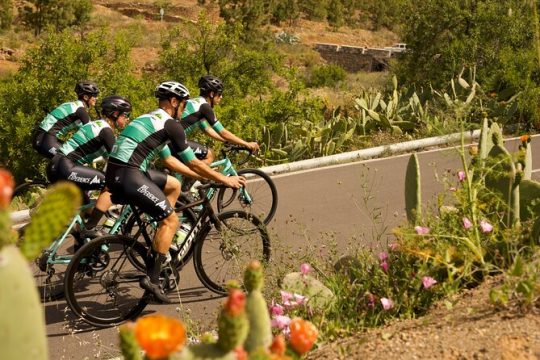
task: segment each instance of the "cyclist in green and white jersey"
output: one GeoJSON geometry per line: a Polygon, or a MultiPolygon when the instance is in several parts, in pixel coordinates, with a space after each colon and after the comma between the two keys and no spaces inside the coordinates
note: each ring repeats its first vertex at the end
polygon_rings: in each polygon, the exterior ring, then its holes
{"type": "Polygon", "coordinates": [[[62,145],[47,167],[47,177],[51,183],[61,180],[73,181],[85,194],[85,202],[89,201],[84,191],[91,190],[102,190],[92,214],[81,233],[81,237],[94,237],[98,235],[93,229],[101,218],[102,214],[112,205],[109,192],[105,189],[105,174],[100,170],[87,166],[100,156],[107,157],[111,151],[115,142],[115,136],[112,128],[124,128],[127,124],[132,107],[128,100],[120,96],[110,96],[103,99],[101,107],[102,120],[91,121],[83,126],[68,140],[62,145]]]}
{"type": "Polygon", "coordinates": [[[86,124],[91,120],[87,110],[96,104],[98,94],[99,90],[96,84],[90,81],[81,81],[75,85],[75,91],[78,96],[78,100],[73,102],[67,102],[57,107],[47,115],[39,125],[33,137],[32,144],[33,148],[39,153],[47,157],[52,158],[62,144],[59,137],[64,135],[71,130],[86,124]]]}
{"type": "MultiPolygon", "coordinates": [[[[222,82],[219,78],[208,75],[200,78],[198,84],[200,91],[200,96],[192,99],[189,99],[183,112],[181,122],[188,137],[197,129],[203,130],[209,136],[217,140],[225,142],[225,141],[244,146],[254,152],[258,151],[259,147],[258,142],[249,142],[242,139],[226,129],[216,117],[213,107],[220,104],[223,96],[224,86],[222,82]]],[[[194,141],[188,141],[188,143],[198,158],[209,164],[213,162],[215,158],[213,151],[194,141]]]]}
{"type": "Polygon", "coordinates": [[[124,199],[126,203],[135,205],[159,223],[153,242],[152,253],[147,269],[148,276],[140,280],[141,287],[152,293],[158,301],[170,303],[160,284],[159,275],[175,233],[179,225],[179,219],[173,208],[180,193],[180,182],[174,177],[162,173],[150,172],[148,166],[157,156],[161,157],[165,166],[171,170],[198,179],[207,178],[221,182],[233,188],[238,188],[245,184],[245,177],[227,177],[213,170],[203,162],[197,159],[191,149],[187,144],[184,131],[178,120],[189,97],[189,92],[185,86],[178,82],[168,81],[157,86],[155,94],[159,101],[159,108],[151,113],[143,115],[132,121],[118,137],[108,161],[106,175],[106,183],[114,198],[124,199]]]}

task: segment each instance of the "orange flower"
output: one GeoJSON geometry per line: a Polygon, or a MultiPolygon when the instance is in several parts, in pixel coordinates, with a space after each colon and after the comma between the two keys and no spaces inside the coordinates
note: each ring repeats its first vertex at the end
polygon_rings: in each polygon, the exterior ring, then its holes
{"type": "Polygon", "coordinates": [[[176,319],[170,318],[158,314],[141,318],[136,322],[135,333],[137,341],[146,354],[149,359],[161,359],[166,358],[173,352],[181,350],[186,341],[186,335],[185,328],[182,322],[176,319]]]}
{"type": "Polygon", "coordinates": [[[236,360],[248,360],[248,354],[244,349],[244,348],[240,346],[236,348],[234,350],[236,360]]]}
{"type": "Polygon", "coordinates": [[[528,135],[522,135],[520,138],[520,139],[522,143],[529,142],[530,140],[530,136],[528,135]]]}
{"type": "Polygon", "coordinates": [[[11,201],[12,196],[15,183],[12,176],[10,172],[4,169],[0,169],[0,209],[7,208],[11,201]]]}
{"type": "Polygon", "coordinates": [[[285,340],[282,334],[280,334],[275,336],[272,343],[270,347],[270,352],[273,354],[279,355],[281,356],[285,354],[286,349],[286,345],[285,340]]]}
{"type": "Polygon", "coordinates": [[[290,343],[294,350],[301,355],[309,351],[313,346],[317,338],[318,332],[317,328],[310,322],[299,318],[294,318],[291,322],[289,326],[290,330],[290,343]]]}
{"type": "Polygon", "coordinates": [[[233,288],[229,290],[229,295],[224,305],[225,311],[231,316],[235,316],[239,315],[244,311],[246,299],[245,294],[241,290],[233,288]]]}

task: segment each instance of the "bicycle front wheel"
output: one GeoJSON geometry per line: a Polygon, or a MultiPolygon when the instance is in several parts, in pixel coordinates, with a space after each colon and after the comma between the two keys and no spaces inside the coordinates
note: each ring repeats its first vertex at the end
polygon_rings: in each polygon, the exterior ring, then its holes
{"type": "Polygon", "coordinates": [[[78,318],[92,325],[100,327],[115,325],[136,317],[142,312],[148,302],[145,292],[138,283],[145,273],[133,265],[135,258],[139,262],[146,263],[147,251],[145,247],[134,239],[123,235],[112,235],[97,238],[86,244],[75,254],[66,271],[65,284],[65,294],[68,305],[78,318]]]}
{"type": "Polygon", "coordinates": [[[229,188],[223,188],[219,189],[217,200],[217,207],[219,213],[225,210],[243,210],[259,218],[266,224],[270,222],[274,216],[277,208],[278,200],[277,190],[275,185],[270,176],[258,169],[243,169],[238,171],[238,175],[246,177],[247,183],[243,188],[238,190],[229,188]]]}
{"type": "Polygon", "coordinates": [[[10,205],[10,211],[30,210],[31,214],[37,207],[41,202],[49,184],[48,182],[40,180],[34,180],[34,181],[18,185],[14,190],[12,199],[10,205]]]}
{"type": "Polygon", "coordinates": [[[218,294],[223,295],[227,294],[226,282],[232,280],[242,281],[244,269],[251,260],[258,260],[262,262],[269,262],[271,250],[269,237],[264,224],[257,218],[243,211],[228,211],[217,215],[219,221],[218,225],[209,223],[202,229],[196,240],[194,251],[194,263],[196,274],[205,287],[218,294]]]}

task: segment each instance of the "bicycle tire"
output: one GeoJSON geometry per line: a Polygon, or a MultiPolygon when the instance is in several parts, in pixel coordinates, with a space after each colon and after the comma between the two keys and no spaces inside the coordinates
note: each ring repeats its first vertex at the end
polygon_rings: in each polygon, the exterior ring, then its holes
{"type": "Polygon", "coordinates": [[[42,180],[33,180],[33,181],[24,183],[17,186],[14,190],[11,202],[10,203],[10,211],[30,210],[30,214],[35,210],[42,200],[47,188],[51,184],[46,181],[42,180]]]}
{"type": "Polygon", "coordinates": [[[131,237],[122,235],[110,235],[97,238],[86,244],[75,254],[66,271],[65,284],[65,292],[67,303],[77,318],[91,325],[99,327],[113,326],[134,318],[141,314],[148,303],[149,295],[139,285],[140,277],[147,275],[134,267],[132,257],[141,257],[143,262],[147,262],[147,248],[131,237]],[[126,281],[117,281],[121,271],[125,271],[121,279],[126,281]],[[126,301],[118,301],[120,297],[124,297],[126,301]],[[112,269],[104,271],[111,265],[112,269]],[[123,255],[127,259],[122,259],[123,255]]]}
{"type": "Polygon", "coordinates": [[[245,188],[252,199],[252,204],[244,204],[243,197],[238,189],[224,188],[219,189],[217,199],[217,209],[219,213],[225,210],[237,210],[246,211],[254,215],[260,219],[266,224],[270,222],[274,216],[278,205],[278,196],[276,187],[270,176],[258,169],[243,169],[238,171],[238,175],[244,176],[248,179],[245,188]]]}
{"type": "Polygon", "coordinates": [[[201,230],[195,242],[194,255],[194,263],[195,271],[199,279],[205,287],[214,292],[221,295],[227,295],[226,282],[232,280],[242,280],[244,269],[251,260],[258,260],[265,264],[270,261],[271,249],[270,240],[265,226],[262,221],[250,214],[243,211],[229,211],[217,214],[218,219],[224,223],[220,232],[209,221],[201,230]],[[234,222],[234,226],[228,225],[234,222]]]}

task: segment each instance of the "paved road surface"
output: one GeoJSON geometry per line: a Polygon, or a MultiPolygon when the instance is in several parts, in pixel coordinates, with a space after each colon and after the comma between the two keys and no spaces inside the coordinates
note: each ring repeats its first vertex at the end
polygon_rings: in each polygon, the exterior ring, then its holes
{"type": "MultiPolygon", "coordinates": [[[[391,228],[405,221],[404,200],[404,177],[409,155],[389,157],[275,176],[274,180],[279,191],[279,205],[277,214],[271,225],[274,259],[282,256],[291,255],[298,258],[298,266],[301,261],[300,257],[311,244],[327,244],[336,243],[340,252],[344,253],[349,244],[368,245],[375,243],[387,244],[391,228]]],[[[117,328],[97,329],[70,322],[70,312],[63,301],[45,304],[47,328],[51,359],[107,359],[117,355],[117,328]]],[[[222,300],[206,290],[197,279],[191,265],[183,271],[178,300],[172,305],[151,305],[146,309],[146,313],[157,311],[185,319],[188,315],[195,323],[187,326],[204,326],[215,320],[218,305],[222,300]]],[[[421,167],[423,199],[425,203],[433,203],[434,195],[443,189],[439,179],[446,175],[456,182],[456,171],[461,167],[456,149],[428,150],[418,154],[421,167]]],[[[533,140],[533,154],[540,154],[540,136],[533,140]]],[[[507,147],[511,152],[517,150],[517,142],[508,140],[507,147]]],[[[533,169],[540,169],[540,158],[533,158],[533,169]]],[[[540,172],[533,175],[540,178],[540,172]]]]}

